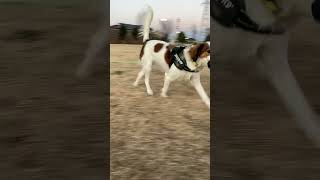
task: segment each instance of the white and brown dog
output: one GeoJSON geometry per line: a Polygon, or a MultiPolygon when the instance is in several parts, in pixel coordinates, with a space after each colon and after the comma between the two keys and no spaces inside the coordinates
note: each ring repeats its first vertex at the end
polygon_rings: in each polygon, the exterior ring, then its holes
{"type": "Polygon", "coordinates": [[[136,87],[144,75],[145,79],[145,83],[147,90],[148,95],[153,95],[153,92],[150,86],[149,79],[150,81],[150,75],[152,68],[152,64],[155,63],[158,65],[164,70],[165,74],[164,86],[163,86],[161,94],[162,97],[167,97],[167,94],[170,83],[175,80],[185,78],[189,79],[191,83],[195,88],[201,98],[210,110],[210,100],[203,87],[200,81],[200,70],[207,66],[210,67],[210,42],[194,44],[192,46],[184,48],[182,52],[182,55],[185,60],[185,65],[188,70],[178,69],[174,62],[173,58],[174,54],[171,52],[175,46],[169,43],[163,41],[157,40],[149,40],[150,27],[153,17],[153,11],[151,7],[147,5],[146,17],[143,30],[143,45],[140,53],[140,57],[142,68],[137,77],[134,83],[136,87]]]}

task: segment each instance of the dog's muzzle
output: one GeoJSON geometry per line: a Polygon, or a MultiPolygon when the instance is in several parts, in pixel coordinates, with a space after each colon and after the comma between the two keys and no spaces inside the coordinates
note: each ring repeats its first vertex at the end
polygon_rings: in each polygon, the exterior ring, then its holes
{"type": "Polygon", "coordinates": [[[208,61],[207,65],[210,70],[210,61],[208,61]]]}
{"type": "Polygon", "coordinates": [[[315,0],[312,4],[312,8],[311,6],[313,18],[317,21],[320,22],[320,0],[315,0]]]}

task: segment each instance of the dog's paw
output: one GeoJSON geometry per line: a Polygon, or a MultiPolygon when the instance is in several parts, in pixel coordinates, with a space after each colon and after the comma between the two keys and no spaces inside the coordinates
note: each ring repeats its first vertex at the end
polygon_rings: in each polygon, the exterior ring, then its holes
{"type": "Polygon", "coordinates": [[[152,96],[153,95],[153,91],[152,90],[148,90],[147,93],[148,95],[152,96]]]}
{"type": "Polygon", "coordinates": [[[161,97],[164,97],[165,98],[169,96],[165,93],[161,93],[161,97]]]}

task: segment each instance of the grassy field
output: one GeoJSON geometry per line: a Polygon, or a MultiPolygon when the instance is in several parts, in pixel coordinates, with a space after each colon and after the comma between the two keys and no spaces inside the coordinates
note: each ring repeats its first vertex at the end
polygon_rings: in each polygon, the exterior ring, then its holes
{"type": "MultiPolygon", "coordinates": [[[[110,97],[111,137],[111,171],[112,179],[119,180],[154,180],[158,179],[165,180],[205,180],[209,179],[210,151],[210,112],[201,100],[193,87],[187,82],[174,82],[170,88],[169,93],[170,98],[164,98],[160,97],[160,90],[163,84],[164,73],[155,66],[151,74],[151,79],[150,84],[154,91],[154,96],[147,96],[143,80],[137,88],[132,85],[140,69],[139,60],[140,45],[122,45],[112,44],[110,48],[110,65],[111,93],[110,97]]],[[[205,88],[206,92],[210,93],[209,84],[209,71],[205,70],[202,74],[202,81],[205,88]]]]}

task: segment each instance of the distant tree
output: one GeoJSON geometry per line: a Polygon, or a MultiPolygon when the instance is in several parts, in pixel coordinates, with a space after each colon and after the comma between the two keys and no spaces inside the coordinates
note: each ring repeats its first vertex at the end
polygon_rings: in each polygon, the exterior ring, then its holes
{"type": "Polygon", "coordinates": [[[210,34],[208,34],[205,39],[205,41],[210,41],[210,34]]]}
{"type": "Polygon", "coordinates": [[[131,35],[132,35],[134,39],[138,39],[139,29],[138,25],[137,27],[135,27],[132,31],[131,35]]]}
{"type": "Polygon", "coordinates": [[[167,34],[163,34],[165,35],[160,39],[163,41],[164,41],[168,42],[169,40],[169,34],[165,33],[167,34]]]}
{"type": "Polygon", "coordinates": [[[119,34],[119,38],[120,40],[124,40],[127,34],[127,29],[125,25],[124,27],[123,23],[120,27],[119,34]]]}
{"type": "Polygon", "coordinates": [[[178,34],[177,41],[181,43],[185,43],[186,41],[186,37],[184,32],[181,32],[178,34]]]}

